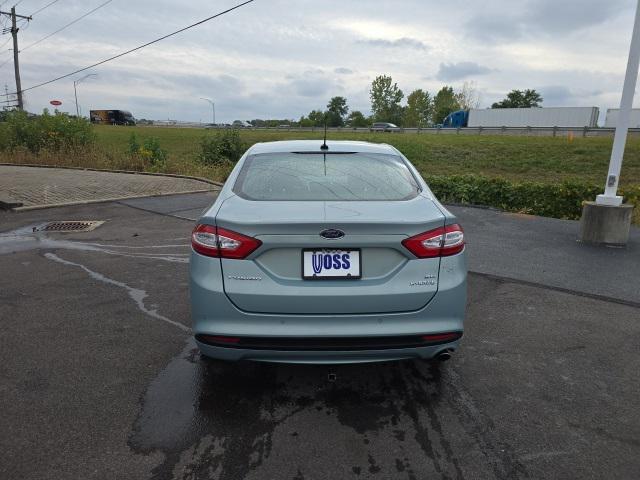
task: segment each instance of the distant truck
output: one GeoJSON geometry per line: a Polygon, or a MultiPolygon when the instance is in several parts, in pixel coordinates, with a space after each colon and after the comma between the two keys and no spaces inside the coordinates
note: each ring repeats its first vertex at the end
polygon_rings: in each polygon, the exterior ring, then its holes
{"type": "Polygon", "coordinates": [[[135,125],[136,121],[131,112],[123,110],[90,110],[90,121],[97,124],[120,125],[135,125]]]}
{"type": "Polygon", "coordinates": [[[442,124],[442,128],[485,127],[569,127],[579,128],[586,127],[593,128],[597,127],[599,112],[598,107],[555,107],[543,108],[537,107],[533,108],[478,109],[464,110],[453,112],[446,117],[442,124]]]}
{"type": "MultiPolygon", "coordinates": [[[[606,114],[606,118],[604,128],[616,128],[618,121],[619,109],[608,109],[606,114]]],[[[632,109],[629,127],[632,128],[640,128],[640,109],[632,109]]]]}
{"type": "Polygon", "coordinates": [[[468,110],[459,110],[449,114],[444,120],[441,127],[446,128],[461,128],[468,126],[469,113],[471,112],[468,110]]]}

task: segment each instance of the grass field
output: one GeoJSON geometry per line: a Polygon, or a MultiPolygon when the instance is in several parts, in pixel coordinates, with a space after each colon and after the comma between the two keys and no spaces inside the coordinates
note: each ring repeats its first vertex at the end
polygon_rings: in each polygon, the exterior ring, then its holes
{"type": "MultiPolygon", "coordinates": [[[[556,182],[567,179],[578,180],[593,183],[604,183],[606,176],[612,142],[612,138],[575,138],[571,141],[566,138],[538,137],[442,135],[330,133],[328,138],[338,140],[356,140],[388,143],[393,145],[409,158],[423,174],[480,174],[491,177],[499,177],[511,180],[528,180],[544,182],[556,182]]],[[[133,131],[141,139],[151,136],[157,137],[169,155],[168,168],[183,171],[192,167],[194,174],[199,171],[195,161],[202,136],[214,134],[205,130],[188,128],[134,127],[98,126],[98,145],[116,157],[126,151],[129,137],[133,131]]],[[[621,185],[640,185],[640,138],[630,138],[621,177],[621,185]]],[[[248,148],[252,143],[278,140],[322,138],[320,133],[302,132],[242,131],[242,139],[248,148]]]]}
{"type": "MultiPolygon", "coordinates": [[[[556,183],[563,180],[574,180],[596,184],[605,183],[612,142],[612,138],[575,138],[491,136],[391,134],[387,133],[329,133],[329,139],[385,142],[393,145],[406,155],[424,175],[473,174],[516,181],[526,180],[547,183],[556,183]]],[[[168,151],[168,160],[163,172],[202,176],[215,180],[224,180],[230,169],[201,166],[197,161],[201,138],[207,135],[215,135],[214,131],[190,128],[96,126],[97,146],[81,157],[43,154],[37,156],[15,153],[2,155],[2,160],[24,163],[39,163],[102,168],[143,170],[147,167],[127,154],[129,137],[134,132],[140,142],[149,137],[157,137],[162,148],[168,151]]],[[[640,138],[629,138],[621,179],[621,185],[640,186],[640,138]]],[[[274,131],[247,131],[241,131],[241,137],[247,148],[255,142],[295,139],[321,139],[321,133],[274,131]]]]}
{"type": "MultiPolygon", "coordinates": [[[[613,138],[583,138],[453,135],[330,132],[328,140],[354,140],[390,143],[405,154],[428,180],[440,198],[453,203],[473,203],[492,206],[511,211],[564,218],[580,219],[582,201],[594,199],[606,177],[613,138]]],[[[233,166],[229,161],[215,166],[203,165],[198,160],[203,138],[215,135],[219,132],[192,128],[95,126],[96,143],[78,153],[42,152],[36,155],[20,149],[0,153],[0,162],[23,163],[156,172],[189,175],[224,182],[233,166]],[[130,154],[129,139],[134,132],[140,145],[153,136],[167,153],[167,161],[154,167],[148,158],[130,154]]],[[[640,138],[629,138],[621,179],[621,188],[627,201],[640,205],[640,138]]],[[[317,139],[320,146],[321,132],[256,131],[243,129],[241,136],[244,150],[256,142],[297,139],[317,139]]],[[[640,226],[640,208],[635,208],[633,222],[640,226]]]]}

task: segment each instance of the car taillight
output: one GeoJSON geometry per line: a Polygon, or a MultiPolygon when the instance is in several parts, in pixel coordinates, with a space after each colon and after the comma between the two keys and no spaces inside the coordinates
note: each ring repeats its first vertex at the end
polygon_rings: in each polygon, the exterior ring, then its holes
{"type": "Polygon", "coordinates": [[[435,229],[415,236],[402,241],[402,244],[418,258],[426,258],[455,255],[464,249],[464,234],[462,228],[456,224],[435,229]]]}
{"type": "Polygon", "coordinates": [[[223,344],[237,344],[241,341],[239,337],[220,336],[212,335],[196,335],[196,340],[206,343],[216,344],[214,343],[223,344]]]}
{"type": "Polygon", "coordinates": [[[193,229],[191,241],[193,249],[198,253],[207,256],[234,259],[241,259],[245,258],[259,247],[262,242],[257,239],[243,235],[239,233],[209,225],[199,224],[193,229]]]}
{"type": "Polygon", "coordinates": [[[460,339],[462,336],[462,332],[448,332],[444,333],[436,334],[422,335],[422,341],[430,343],[440,343],[451,342],[460,339]]]}

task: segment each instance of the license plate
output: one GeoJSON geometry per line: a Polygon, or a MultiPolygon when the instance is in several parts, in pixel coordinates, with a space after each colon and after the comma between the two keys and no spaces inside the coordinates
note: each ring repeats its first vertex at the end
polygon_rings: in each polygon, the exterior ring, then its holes
{"type": "Polygon", "coordinates": [[[361,278],[361,258],[359,249],[311,249],[302,251],[302,271],[304,279],[357,279],[361,278]]]}

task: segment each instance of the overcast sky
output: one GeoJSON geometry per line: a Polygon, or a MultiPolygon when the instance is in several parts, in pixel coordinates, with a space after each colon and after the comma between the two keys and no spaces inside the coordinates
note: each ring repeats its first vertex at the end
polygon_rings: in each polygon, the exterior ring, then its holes
{"type": "MultiPolygon", "coordinates": [[[[198,97],[214,98],[218,122],[259,118],[297,118],[313,109],[323,109],[331,96],[346,96],[351,110],[371,111],[368,93],[371,81],[379,74],[391,75],[406,95],[418,87],[434,92],[446,84],[457,88],[467,81],[475,81],[481,93],[481,107],[489,106],[512,89],[536,88],[544,98],[544,106],[597,106],[604,109],[618,106],[631,34],[635,0],[459,0],[455,2],[423,0],[257,0],[241,9],[90,71],[98,74],[78,86],[79,102],[85,115],[90,108],[128,109],[138,118],[210,121],[212,108],[198,97]]],[[[26,88],[90,64],[214,14],[238,2],[225,0],[192,0],[184,2],[157,0],[116,0],[60,33],[20,53],[22,87],[26,88]]],[[[106,1],[100,0],[61,0],[37,15],[18,32],[21,49],[106,1]]],[[[75,113],[73,78],[69,78],[26,92],[26,108],[31,111],[41,111],[53,98],[63,101],[61,110],[75,113]]],[[[51,0],[22,0],[17,7],[18,14],[29,15],[51,0]]],[[[12,61],[0,66],[0,81],[15,92],[12,61]]],[[[0,64],[11,57],[9,42],[0,51],[0,64]]],[[[1,6],[6,11],[15,0],[1,6]]],[[[10,37],[2,35],[0,45],[10,37]]]]}

